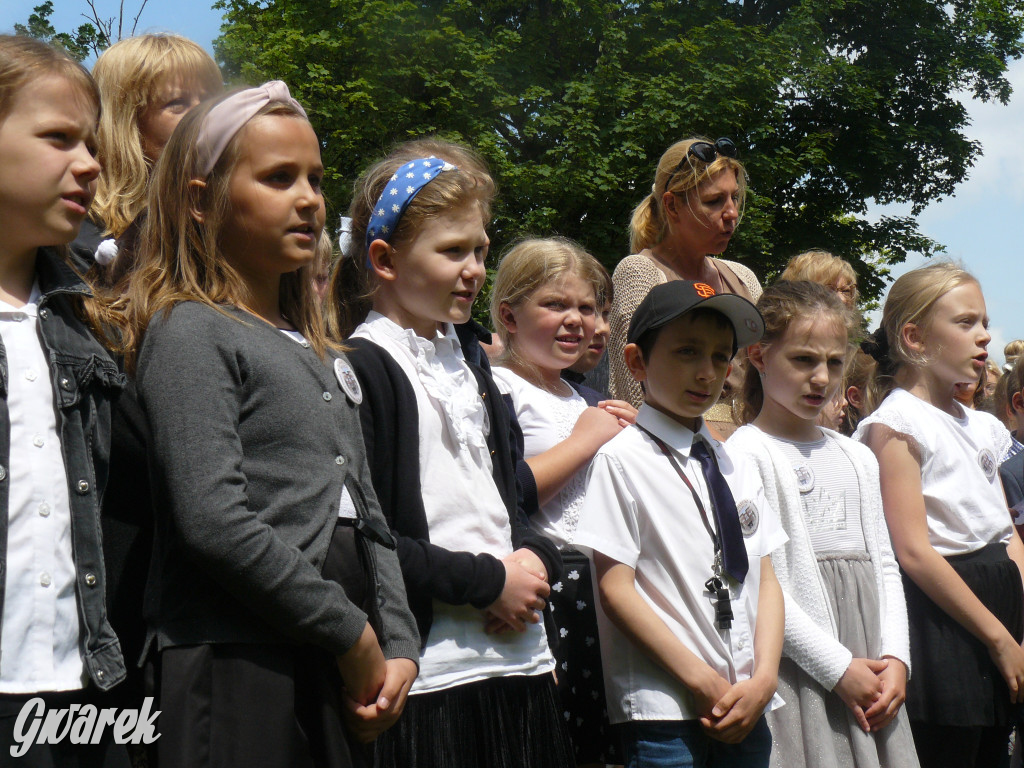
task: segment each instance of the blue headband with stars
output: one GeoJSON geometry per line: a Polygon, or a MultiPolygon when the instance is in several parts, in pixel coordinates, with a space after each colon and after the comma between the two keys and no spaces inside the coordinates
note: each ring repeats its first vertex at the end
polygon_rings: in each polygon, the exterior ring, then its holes
{"type": "Polygon", "coordinates": [[[367,268],[371,268],[369,249],[372,242],[378,239],[389,242],[406,208],[419,191],[433,180],[443,171],[457,170],[456,166],[435,157],[417,159],[404,164],[391,178],[377,202],[368,225],[365,241],[367,268]]]}

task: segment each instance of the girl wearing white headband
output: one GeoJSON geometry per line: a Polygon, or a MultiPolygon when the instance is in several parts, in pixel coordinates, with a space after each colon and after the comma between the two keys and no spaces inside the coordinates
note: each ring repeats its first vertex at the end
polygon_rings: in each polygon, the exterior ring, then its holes
{"type": "Polygon", "coordinates": [[[326,341],[309,273],[325,220],[319,142],[303,111],[278,81],[197,107],[181,121],[155,168],[138,264],[127,294],[125,354],[152,432],[147,452],[154,489],[157,533],[147,603],[150,642],[155,642],[160,738],[156,745],[160,766],[361,766],[362,746],[397,719],[417,671],[418,639],[389,535],[372,488],[358,424],[359,390],[341,348],[326,341]]]}

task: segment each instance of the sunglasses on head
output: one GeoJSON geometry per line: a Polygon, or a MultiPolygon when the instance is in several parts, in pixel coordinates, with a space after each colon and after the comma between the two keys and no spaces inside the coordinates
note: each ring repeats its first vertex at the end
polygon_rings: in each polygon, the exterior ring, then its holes
{"type": "Polygon", "coordinates": [[[705,141],[697,141],[691,144],[681,160],[671,173],[665,185],[665,189],[668,189],[670,183],[683,167],[690,162],[691,157],[707,164],[714,162],[717,156],[722,156],[735,159],[738,155],[737,147],[731,139],[722,136],[713,143],[705,141]]]}

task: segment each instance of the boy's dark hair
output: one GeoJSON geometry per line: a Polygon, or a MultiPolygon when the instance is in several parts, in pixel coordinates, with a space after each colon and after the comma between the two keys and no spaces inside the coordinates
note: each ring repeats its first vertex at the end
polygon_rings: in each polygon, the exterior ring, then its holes
{"type": "Polygon", "coordinates": [[[692,322],[701,318],[707,318],[713,320],[716,326],[720,328],[728,328],[732,333],[733,338],[732,347],[732,355],[735,356],[737,349],[735,330],[733,325],[729,318],[722,313],[710,308],[699,307],[681,315],[668,323],[645,331],[635,342],[640,351],[641,357],[645,364],[649,362],[650,356],[662,330],[671,323],[684,318],[692,322]]]}

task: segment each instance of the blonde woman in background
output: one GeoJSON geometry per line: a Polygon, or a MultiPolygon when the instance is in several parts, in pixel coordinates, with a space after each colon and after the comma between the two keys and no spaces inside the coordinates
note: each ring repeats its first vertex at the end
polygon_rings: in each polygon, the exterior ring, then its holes
{"type": "MultiPolygon", "coordinates": [[[[716,293],[734,293],[756,303],[762,288],[753,272],[740,264],[715,257],[724,252],[741,218],[746,192],[746,174],[734,143],[725,137],[713,142],[703,138],[689,138],[673,144],[659,159],[651,192],[634,210],[630,224],[632,254],[621,261],[613,274],[615,296],[610,317],[610,397],[627,401],[637,408],[643,401],[640,385],[631,377],[623,358],[627,329],[635,309],[655,285],[681,279],[705,284],[716,293]]],[[[731,411],[732,392],[738,391],[741,365],[737,363],[720,401],[704,417],[723,440],[735,428],[731,411]]]]}
{"type": "Polygon", "coordinates": [[[804,252],[792,258],[780,276],[778,280],[795,281],[804,280],[821,284],[837,293],[845,305],[851,309],[856,309],[859,296],[857,288],[857,275],[851,264],[843,259],[825,250],[813,249],[804,252]]]}
{"type": "Polygon", "coordinates": [[[92,73],[101,92],[102,112],[97,137],[99,159],[103,168],[99,180],[95,201],[75,246],[96,253],[97,268],[91,275],[107,286],[113,286],[130,272],[134,263],[133,246],[139,230],[152,168],[181,118],[201,101],[222,92],[223,80],[217,64],[201,46],[181,36],[170,34],[145,34],[120,41],[106,50],[95,63],[92,73]],[[99,247],[104,238],[116,241],[117,248],[107,245],[99,247]]]}

